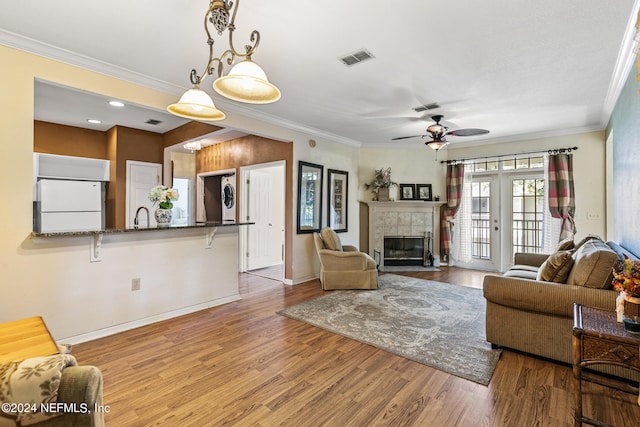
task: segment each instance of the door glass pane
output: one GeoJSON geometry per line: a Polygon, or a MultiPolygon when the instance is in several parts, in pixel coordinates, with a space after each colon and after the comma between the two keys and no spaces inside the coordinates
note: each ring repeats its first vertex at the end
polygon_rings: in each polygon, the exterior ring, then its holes
{"type": "Polygon", "coordinates": [[[513,252],[540,253],[542,249],[543,237],[544,179],[514,179],[512,182],[512,236],[513,252]]]}
{"type": "Polygon", "coordinates": [[[472,211],[471,215],[472,223],[472,257],[478,259],[489,259],[491,255],[490,248],[490,203],[491,190],[490,181],[482,181],[478,180],[471,184],[472,202],[472,211]]]}

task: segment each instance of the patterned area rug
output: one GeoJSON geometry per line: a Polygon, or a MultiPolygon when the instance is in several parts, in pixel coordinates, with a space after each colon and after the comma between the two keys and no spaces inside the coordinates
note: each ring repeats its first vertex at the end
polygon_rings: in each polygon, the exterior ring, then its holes
{"type": "Polygon", "coordinates": [[[485,337],[485,302],[481,290],[462,286],[389,274],[379,276],[379,289],[368,291],[358,290],[332,291],[327,295],[283,310],[277,313],[353,339],[440,370],[488,386],[500,354],[500,350],[492,349],[485,337]]]}

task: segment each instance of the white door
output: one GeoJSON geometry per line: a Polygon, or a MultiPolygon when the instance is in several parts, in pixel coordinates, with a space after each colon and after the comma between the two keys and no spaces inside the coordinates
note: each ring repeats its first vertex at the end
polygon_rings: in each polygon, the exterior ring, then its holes
{"type": "Polygon", "coordinates": [[[248,226],[248,262],[247,266],[248,270],[253,270],[266,267],[272,265],[270,249],[271,247],[271,235],[273,226],[272,215],[272,177],[270,173],[252,169],[249,173],[249,207],[249,217],[251,222],[255,222],[255,225],[248,226]]]}
{"type": "Polygon", "coordinates": [[[500,233],[499,220],[500,216],[498,180],[496,176],[477,176],[472,178],[471,187],[471,260],[469,267],[492,271],[499,270],[501,257],[500,250],[500,233]]]}
{"type": "Polygon", "coordinates": [[[127,212],[126,223],[126,228],[133,227],[136,213],[140,207],[144,207],[148,209],[149,215],[149,224],[147,224],[147,214],[145,210],[141,209],[138,214],[138,223],[140,227],[156,227],[156,222],[154,216],[154,212],[155,208],[149,198],[149,192],[152,188],[161,183],[162,164],[159,164],[127,160],[126,164],[127,168],[126,207],[127,212]]]}

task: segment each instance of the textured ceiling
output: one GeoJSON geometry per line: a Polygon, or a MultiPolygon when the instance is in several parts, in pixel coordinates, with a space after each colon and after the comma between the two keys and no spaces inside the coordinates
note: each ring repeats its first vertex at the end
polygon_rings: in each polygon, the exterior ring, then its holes
{"type": "MultiPolygon", "coordinates": [[[[261,32],[261,43],[253,59],[264,68],[270,79],[282,90],[282,99],[274,104],[254,106],[223,100],[211,90],[211,77],[203,85],[220,108],[259,117],[277,124],[288,124],[350,144],[393,147],[392,137],[423,134],[433,114],[443,114],[449,128],[484,128],[490,130],[489,135],[450,139],[452,143],[513,140],[535,135],[555,134],[604,129],[622,80],[631,65],[628,40],[638,6],[633,0],[568,0],[560,1],[489,0],[481,2],[437,2],[433,0],[394,2],[356,0],[331,4],[316,1],[242,0],[236,21],[235,45],[245,44],[253,28],[261,32]],[[369,50],[375,58],[347,68],[338,58],[362,48],[369,50]],[[440,108],[417,114],[412,108],[435,102],[440,108]]],[[[202,22],[208,1],[136,0],[37,2],[0,0],[0,42],[94,69],[174,93],[177,97],[189,86],[188,75],[193,67],[202,72],[208,53],[202,22]]],[[[216,52],[221,52],[226,41],[216,41],[216,52]]],[[[401,144],[421,144],[419,137],[401,144]]]]}

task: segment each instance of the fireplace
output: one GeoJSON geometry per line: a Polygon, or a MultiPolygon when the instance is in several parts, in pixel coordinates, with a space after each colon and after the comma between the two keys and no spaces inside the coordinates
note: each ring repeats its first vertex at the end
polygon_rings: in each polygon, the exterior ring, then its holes
{"type": "Polygon", "coordinates": [[[373,201],[368,203],[367,216],[368,222],[362,221],[368,230],[365,242],[361,241],[360,246],[366,250],[377,262],[381,271],[385,271],[384,266],[393,266],[411,265],[422,266],[440,266],[439,226],[441,202],[417,201],[403,201],[385,202],[373,201]],[[385,242],[388,238],[401,240],[392,240],[385,242]]]}
{"type": "Polygon", "coordinates": [[[412,265],[421,266],[433,266],[433,256],[430,249],[430,232],[426,237],[418,236],[388,236],[384,237],[384,265],[389,266],[408,266],[412,265]]]}

